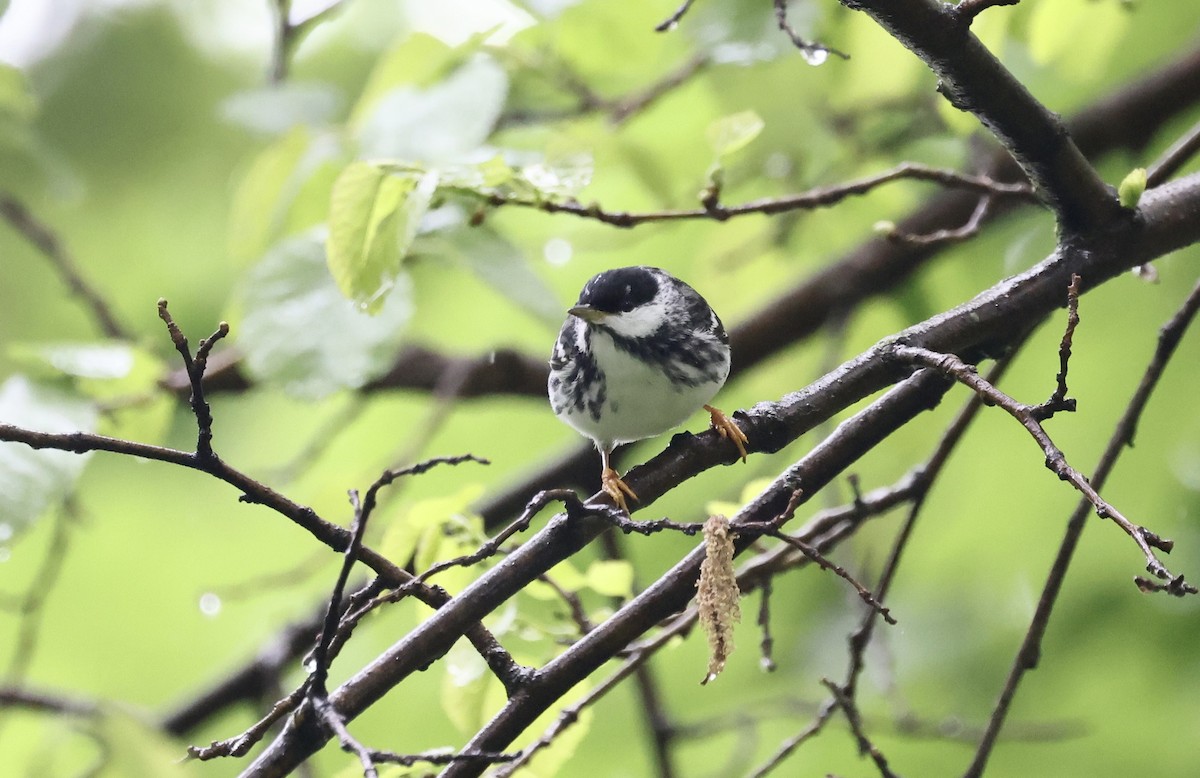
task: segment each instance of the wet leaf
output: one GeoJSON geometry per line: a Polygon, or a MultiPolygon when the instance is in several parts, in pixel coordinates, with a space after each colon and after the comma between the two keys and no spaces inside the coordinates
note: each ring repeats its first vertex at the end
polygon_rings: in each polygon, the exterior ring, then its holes
{"type": "Polygon", "coordinates": [[[437,184],[436,174],[393,173],[370,163],[354,162],[345,169],[334,184],[329,217],[328,269],[341,292],[371,314],[377,312],[393,286],[437,184]]]}
{"type": "MultiPolygon", "coordinates": [[[[82,471],[90,455],[50,449],[36,449],[12,443],[0,445],[0,531],[0,539],[6,539],[21,532],[52,506],[69,494],[82,471]]],[[[34,383],[23,376],[14,376],[0,385],[0,422],[47,433],[94,432],[98,415],[90,404],[70,394],[34,383]]]]}
{"type": "Polygon", "coordinates": [[[380,302],[376,316],[367,316],[359,305],[345,299],[326,268],[323,234],[320,230],[279,243],[247,276],[242,297],[245,318],[233,329],[239,345],[245,352],[247,367],[258,379],[281,387],[290,393],[309,398],[323,397],[341,388],[356,388],[385,370],[390,364],[412,312],[409,281],[403,273],[392,277],[390,295],[380,302]]]}

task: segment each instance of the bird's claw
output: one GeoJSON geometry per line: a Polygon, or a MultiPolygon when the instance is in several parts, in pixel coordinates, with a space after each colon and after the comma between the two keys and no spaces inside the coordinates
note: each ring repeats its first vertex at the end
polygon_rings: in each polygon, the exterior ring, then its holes
{"type": "Polygon", "coordinates": [[[743,463],[747,462],[747,452],[746,447],[749,442],[747,437],[737,424],[722,411],[710,405],[705,405],[704,408],[709,412],[711,419],[711,427],[717,431],[721,436],[733,442],[737,449],[743,463]]]}
{"type": "Polygon", "coordinates": [[[636,493],[621,479],[616,471],[611,468],[606,468],[602,473],[602,489],[611,496],[616,506],[627,514],[629,513],[626,501],[627,496],[635,501],[639,500],[636,493]]]}

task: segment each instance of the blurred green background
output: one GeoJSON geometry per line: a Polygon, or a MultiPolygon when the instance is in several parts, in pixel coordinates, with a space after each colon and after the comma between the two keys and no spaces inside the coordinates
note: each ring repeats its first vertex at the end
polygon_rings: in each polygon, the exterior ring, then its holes
{"type": "MultiPolygon", "coordinates": [[[[458,537],[414,530],[451,516],[477,534],[469,508],[580,444],[540,397],[503,396],[446,403],[419,391],[356,392],[406,343],[473,358],[503,347],[546,356],[565,310],[590,275],[614,265],[657,264],[692,283],[732,326],[870,236],[877,221],[897,221],[935,191],[927,184],[896,183],[828,209],[773,217],[649,224],[628,230],[520,207],[488,209],[484,230],[468,230],[481,174],[518,172],[533,196],[575,196],[614,211],[693,207],[714,166],[720,167],[726,204],[796,192],[881,171],[906,160],[970,171],[981,137],[977,121],[944,105],[926,68],[867,19],[830,1],[794,4],[796,29],[852,56],[810,67],[776,28],[769,3],[699,2],[673,32],[654,33],[675,3],[349,0],[296,45],[285,80],[270,84],[273,12],[266,1],[0,2],[0,187],[52,230],[131,336],[107,340],[46,258],[6,222],[0,228],[0,421],[88,425],[105,434],[190,450],[196,427],[188,408],[156,383],[179,363],[154,307],[161,296],[193,344],[227,320],[233,332],[215,351],[243,355],[254,388],[211,395],[220,457],[336,522],[349,523],[346,489],[365,489],[386,466],[470,450],[493,464],[432,471],[391,490],[368,538],[371,545],[452,557],[458,537]],[[320,251],[334,182],[350,160],[386,158],[439,174],[448,191],[433,203],[376,317],[339,298],[320,251]],[[606,109],[685,66],[698,53],[710,58],[696,74],[620,123],[606,109]],[[711,129],[746,111],[763,123],[743,149],[713,147],[711,129]]],[[[20,480],[26,449],[4,443],[0,465],[9,516],[0,515],[0,682],[103,702],[103,717],[79,721],[17,708],[0,709],[0,775],[236,775],[243,760],[179,764],[185,746],[236,735],[257,717],[243,705],[176,741],[156,732],[156,719],[251,657],[286,624],[309,616],[326,595],[341,560],[292,524],[208,477],[176,467],[101,454],[50,466],[56,479],[36,490],[20,480]]],[[[901,775],[957,775],[965,768],[1025,630],[1076,495],[1043,468],[1041,452],[1004,413],[984,412],[928,501],[889,603],[900,625],[878,630],[860,697],[870,733],[901,775]]],[[[1092,520],[1067,581],[1038,670],[1025,680],[988,776],[1191,775],[1200,729],[1198,601],[1141,595],[1131,582],[1144,563],[1117,527],[1092,520]]],[[[809,722],[824,693],[821,677],[840,678],[861,605],[839,580],[810,569],[777,580],[773,602],[777,671],[759,670],[753,595],[725,676],[701,688],[707,649],[695,634],[653,660],[668,711],[681,727],[717,727],[677,741],[681,775],[742,775],[809,722]]],[[[1038,98],[1065,117],[1194,47],[1200,4],[1072,0],[989,10],[973,28],[1038,98]]],[[[781,398],[890,333],[954,305],[1044,257],[1054,246],[1050,214],[1027,208],[939,257],[892,294],[854,309],[843,328],[798,344],[727,386],[718,401],[727,410],[781,398]]],[[[1084,297],[1069,381],[1080,412],[1054,419],[1049,430],[1075,466],[1090,471],[1150,355],[1158,329],[1190,291],[1199,258],[1194,248],[1159,261],[1157,285],[1126,275],[1084,297]]],[[[1104,496],[1129,516],[1177,542],[1171,569],[1200,578],[1200,344],[1187,338],[1104,496]]],[[[404,683],[351,728],[368,745],[403,752],[462,745],[500,701],[466,651],[404,683]]],[[[589,776],[653,775],[651,748],[629,684],[607,696],[529,773],[589,776]]],[[[696,477],[638,516],[700,521],[710,504],[745,500],[747,483],[776,475],[818,440],[811,434],[783,451],[696,477]]],[[[489,622],[520,661],[543,664],[571,633],[560,603],[533,590],[489,622]]],[[[853,469],[865,490],[891,483],[926,457],[966,394],[955,389],[939,409],[908,426],[853,469]]],[[[781,766],[779,775],[874,775],[840,721],[781,766]]],[[[1033,403],[1052,391],[1062,322],[1052,321],[1024,349],[1003,388],[1033,403]]],[[[353,673],[428,612],[406,603],[364,624],[333,667],[334,682],[353,673]]],[[[869,582],[885,560],[900,514],[875,520],[834,556],[869,582]]],[[[650,582],[694,546],[694,540],[663,536],[624,539],[637,583],[650,582]]],[[[1150,162],[1198,116],[1193,107],[1136,150],[1097,161],[1109,183],[1150,162]]],[[[562,572],[601,619],[615,589],[589,549],[562,572]]],[[[315,762],[317,775],[356,774],[352,759],[328,747],[315,762]]],[[[664,438],[637,444],[626,462],[644,461],[666,445],[664,438]]],[[[814,501],[813,508],[849,498],[844,483],[814,501]]],[[[440,581],[454,592],[468,579],[457,572],[440,581]]],[[[297,660],[280,693],[304,677],[297,660]]]]}

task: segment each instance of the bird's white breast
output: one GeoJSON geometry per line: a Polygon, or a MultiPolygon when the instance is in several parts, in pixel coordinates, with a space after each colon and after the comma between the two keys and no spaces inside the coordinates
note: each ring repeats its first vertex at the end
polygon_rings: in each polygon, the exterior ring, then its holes
{"type": "MultiPolygon", "coordinates": [[[[571,426],[602,444],[620,444],[655,436],[680,425],[713,397],[723,384],[729,368],[727,353],[719,380],[702,381],[693,386],[672,382],[660,367],[645,362],[618,348],[611,337],[602,331],[593,330],[591,334],[591,350],[597,365],[605,376],[606,396],[600,418],[596,419],[586,412],[567,413],[562,416],[571,426]]],[[[699,371],[684,365],[680,368],[701,377],[699,371]]]]}

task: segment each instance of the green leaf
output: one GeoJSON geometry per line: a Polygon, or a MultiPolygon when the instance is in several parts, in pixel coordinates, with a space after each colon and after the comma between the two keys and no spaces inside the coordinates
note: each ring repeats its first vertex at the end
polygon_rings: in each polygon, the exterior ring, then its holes
{"type": "Polygon", "coordinates": [[[51,379],[69,378],[77,391],[94,399],[105,399],[154,394],[166,367],[158,357],[143,349],[124,342],[111,341],[96,343],[67,343],[40,345],[19,344],[9,350],[9,356],[18,364],[23,365],[30,375],[51,379]]]}
{"type": "Polygon", "coordinates": [[[464,64],[446,78],[427,89],[406,86],[393,89],[381,96],[371,111],[356,127],[361,157],[404,160],[435,164],[455,162],[479,148],[489,137],[504,106],[508,87],[507,77],[503,69],[488,57],[479,57],[464,64]]]}
{"type": "Polygon", "coordinates": [[[1129,10],[1115,0],[1056,0],[1051,3],[1038,3],[1033,5],[1029,14],[1028,46],[1031,57],[1039,65],[1054,65],[1062,73],[1077,81],[1084,82],[1095,78],[1096,73],[1105,69],[1109,60],[1116,55],[1119,44],[1129,26],[1131,14],[1129,10]]]}
{"type": "Polygon", "coordinates": [[[530,260],[517,246],[486,226],[473,227],[465,226],[421,243],[420,253],[438,255],[459,261],[481,280],[505,297],[517,308],[548,324],[558,326],[565,309],[554,290],[535,272],[530,260]]]}
{"type": "Polygon", "coordinates": [[[441,79],[460,61],[455,55],[455,50],[440,40],[427,34],[418,32],[404,37],[401,43],[393,48],[379,59],[351,112],[349,123],[351,127],[358,126],[373,108],[380,98],[395,88],[405,86],[426,87],[441,79]]]}
{"type": "MultiPolygon", "coordinates": [[[[595,713],[594,707],[589,706],[582,709],[571,725],[560,731],[548,746],[538,750],[530,762],[519,774],[524,778],[554,778],[565,774],[562,769],[572,757],[589,732],[595,713]]],[[[528,730],[535,733],[543,732],[560,718],[564,708],[575,703],[589,692],[594,684],[585,678],[572,689],[571,693],[541,714],[528,730]]]]}
{"type": "Polygon", "coordinates": [[[334,184],[329,215],[328,268],[338,286],[344,295],[369,312],[376,313],[391,289],[436,187],[436,174],[392,174],[376,165],[364,162],[354,162],[345,169],[334,184]]]}
{"type": "Polygon", "coordinates": [[[706,132],[708,142],[718,158],[724,157],[742,149],[755,139],[762,131],[765,125],[760,116],[751,109],[724,117],[711,123],[706,132]]]}
{"type": "MultiPolygon", "coordinates": [[[[4,540],[22,531],[71,491],[90,455],[49,449],[33,449],[17,443],[0,443],[0,540],[4,540]]],[[[0,385],[0,422],[46,433],[94,432],[98,415],[90,404],[64,392],[33,383],[23,376],[14,376],[0,385]]]]}
{"type": "Polygon", "coordinates": [[[322,126],[331,123],[343,109],[344,100],[341,91],[329,84],[287,81],[279,84],[236,92],[223,102],[220,108],[223,118],[253,131],[276,135],[304,125],[322,126]]]}
{"type": "Polygon", "coordinates": [[[546,575],[562,588],[573,592],[584,588],[587,584],[587,579],[569,560],[565,560],[552,567],[546,575]]]}
{"type": "Polygon", "coordinates": [[[481,187],[492,188],[500,187],[510,182],[517,173],[499,153],[486,161],[475,166],[481,187]]]}
{"type": "Polygon", "coordinates": [[[524,181],[534,188],[541,198],[577,196],[591,181],[594,171],[594,161],[592,153],[575,148],[557,149],[552,147],[547,150],[544,161],[526,166],[520,172],[524,181]]]}
{"type": "Polygon", "coordinates": [[[134,348],[123,342],[89,344],[59,344],[35,346],[24,345],[13,348],[10,353],[16,361],[32,365],[38,364],[51,368],[54,374],[64,374],[72,377],[105,380],[121,379],[129,375],[134,365],[134,348]]]}
{"type": "Polygon", "coordinates": [[[1136,208],[1147,186],[1147,174],[1145,168],[1135,168],[1122,180],[1118,188],[1119,200],[1122,207],[1130,209],[1136,208]]]}
{"type": "Polygon", "coordinates": [[[112,706],[99,720],[95,736],[97,741],[105,744],[103,776],[154,776],[158,778],[184,778],[203,774],[205,770],[197,768],[198,763],[181,760],[179,756],[179,747],[163,735],[161,731],[140,720],[116,706],[112,706]]]}
{"type": "Polygon", "coordinates": [[[330,193],[336,168],[333,163],[341,158],[343,153],[337,140],[328,135],[316,136],[305,127],[296,127],[259,153],[247,169],[234,194],[229,229],[230,252],[237,261],[250,262],[260,258],[268,247],[284,237],[310,228],[323,221],[328,214],[330,193]]]}
{"type": "Polygon", "coordinates": [[[360,307],[344,298],[326,268],[323,232],[316,230],[308,234],[287,240],[272,249],[247,275],[241,299],[245,318],[233,328],[240,347],[245,351],[248,370],[261,381],[281,386],[290,393],[309,398],[323,397],[339,389],[357,387],[383,372],[391,363],[413,309],[407,276],[399,274],[391,278],[391,292],[386,301],[379,300],[377,316],[365,316],[360,307]]]}
{"type": "Polygon", "coordinates": [[[36,116],[38,109],[38,102],[29,88],[24,73],[19,69],[5,63],[0,63],[0,117],[26,124],[36,116]]]}
{"type": "Polygon", "coordinates": [[[632,596],[633,576],[633,567],[627,560],[598,560],[589,565],[586,576],[588,587],[599,594],[610,597],[618,597],[627,598],[632,596]]]}
{"type": "Polygon", "coordinates": [[[443,677],[441,696],[441,706],[450,720],[459,731],[465,734],[475,733],[504,701],[503,690],[471,643],[465,639],[460,639],[451,648],[444,660],[446,671],[443,677]]]}
{"type": "Polygon", "coordinates": [[[430,530],[440,534],[441,527],[457,517],[475,517],[470,506],[482,496],[484,489],[480,484],[468,484],[455,493],[416,501],[412,503],[396,518],[389,522],[379,544],[379,549],[382,554],[397,564],[406,565],[426,543],[426,536],[430,530]]]}

